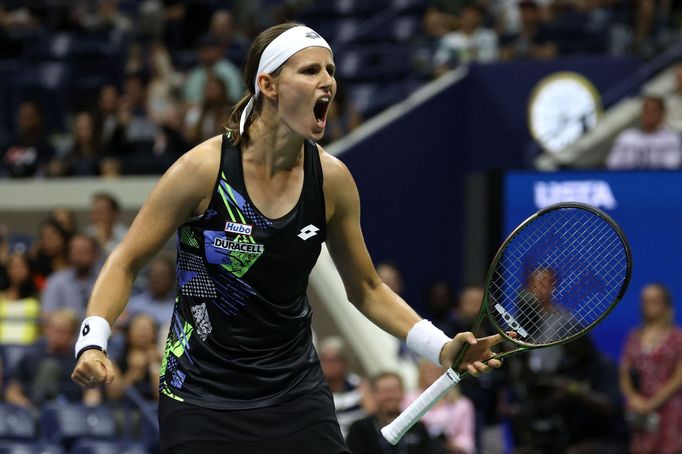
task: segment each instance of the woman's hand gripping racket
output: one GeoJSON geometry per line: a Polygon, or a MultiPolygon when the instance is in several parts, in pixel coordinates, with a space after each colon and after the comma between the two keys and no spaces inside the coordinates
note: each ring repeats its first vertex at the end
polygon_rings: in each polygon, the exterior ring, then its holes
{"type": "MultiPolygon", "coordinates": [[[[559,203],[543,209],[526,220],[509,235],[496,254],[489,269],[481,309],[473,325],[472,332],[476,333],[486,315],[497,331],[516,348],[493,356],[498,359],[518,354],[527,350],[552,346],[569,342],[585,334],[607,316],[624,295],[630,279],[632,262],[629,244],[621,229],[607,214],[589,205],[578,203],[559,203]]],[[[393,445],[451,388],[467,375],[467,371],[457,371],[469,345],[465,343],[456,356],[450,369],[427,389],[397,418],[380,432],[393,445]]]]}

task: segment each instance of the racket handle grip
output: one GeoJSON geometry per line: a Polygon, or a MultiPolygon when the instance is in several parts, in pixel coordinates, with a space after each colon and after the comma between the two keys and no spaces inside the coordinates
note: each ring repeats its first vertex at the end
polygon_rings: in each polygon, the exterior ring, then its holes
{"type": "Polygon", "coordinates": [[[445,373],[428,388],[413,402],[392,422],[381,429],[381,433],[387,441],[393,445],[397,444],[404,434],[432,407],[454,386],[461,380],[460,374],[449,368],[445,373]]]}

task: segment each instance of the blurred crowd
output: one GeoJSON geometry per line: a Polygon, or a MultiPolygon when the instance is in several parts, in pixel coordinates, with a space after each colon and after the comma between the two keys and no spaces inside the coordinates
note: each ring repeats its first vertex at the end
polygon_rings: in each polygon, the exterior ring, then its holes
{"type": "MultiPolygon", "coordinates": [[[[339,40],[337,59],[340,78],[358,79],[358,72],[372,73],[370,60],[383,61],[380,52],[388,52],[382,81],[396,83],[389,70],[399,64],[419,83],[465,63],[518,59],[550,59],[560,56],[588,54],[654,56],[678,38],[682,19],[680,3],[667,0],[433,0],[343,2],[299,0],[279,1],[155,0],[33,1],[26,2],[0,1],[0,71],[15,62],[27,65],[14,76],[18,88],[0,96],[0,155],[0,177],[41,177],[137,174],[159,174],[192,146],[221,132],[230,108],[244,93],[240,70],[249,42],[261,29],[284,20],[299,20],[319,29],[333,45],[339,40]],[[385,36],[368,36],[362,21],[392,5],[395,12],[394,23],[387,23],[385,36]],[[391,54],[390,43],[411,53],[391,54]],[[359,66],[355,72],[345,66],[359,66]]],[[[337,101],[331,110],[324,143],[334,141],[354,129],[376,111],[358,106],[368,93],[352,90],[353,82],[340,80],[337,101]]],[[[412,83],[383,100],[377,93],[374,109],[401,99],[412,83]]]]}

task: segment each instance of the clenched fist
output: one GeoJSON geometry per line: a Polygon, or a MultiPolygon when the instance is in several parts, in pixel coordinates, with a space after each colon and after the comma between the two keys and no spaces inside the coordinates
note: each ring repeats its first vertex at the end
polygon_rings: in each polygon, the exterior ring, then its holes
{"type": "Polygon", "coordinates": [[[102,351],[95,349],[91,349],[83,352],[78,361],[71,376],[72,380],[80,386],[84,388],[94,388],[102,384],[110,384],[115,378],[115,369],[113,364],[109,358],[102,351]]]}

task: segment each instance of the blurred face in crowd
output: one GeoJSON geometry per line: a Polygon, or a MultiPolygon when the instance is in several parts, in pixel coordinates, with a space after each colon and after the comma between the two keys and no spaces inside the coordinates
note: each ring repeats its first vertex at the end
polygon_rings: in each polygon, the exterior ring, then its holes
{"type": "Polygon", "coordinates": [[[667,303],[665,291],[658,285],[649,285],[643,289],[640,296],[642,317],[646,323],[659,321],[667,319],[670,315],[672,307],[667,303]]]}
{"type": "Polygon", "coordinates": [[[335,381],[342,380],[345,378],[347,371],[347,363],[341,352],[337,349],[333,348],[326,348],[321,351],[319,355],[321,365],[324,375],[328,381],[335,381]]]}
{"type": "Polygon", "coordinates": [[[94,241],[87,237],[82,235],[75,235],[72,239],[69,246],[69,262],[79,275],[85,275],[89,273],[96,262],[98,257],[98,252],[97,247],[94,241]]]}
{"type": "Polygon", "coordinates": [[[234,31],[234,21],[231,13],[226,10],[219,10],[214,13],[211,20],[210,29],[211,34],[217,37],[222,41],[228,41],[232,38],[234,31]]]}
{"type": "Polygon", "coordinates": [[[49,257],[52,257],[64,254],[67,248],[67,239],[62,232],[60,232],[58,228],[52,224],[46,223],[41,226],[39,236],[40,250],[49,257]]]}
{"type": "Polygon", "coordinates": [[[26,134],[40,130],[42,126],[42,116],[36,104],[29,102],[22,102],[19,108],[17,118],[17,123],[18,129],[21,134],[26,134]]]}
{"type": "Polygon", "coordinates": [[[468,6],[463,8],[460,15],[460,28],[462,32],[466,34],[470,34],[479,28],[481,21],[481,13],[476,7],[468,6]]]}
{"type": "Polygon", "coordinates": [[[199,50],[199,60],[203,65],[208,66],[212,66],[221,59],[222,55],[222,51],[220,47],[216,45],[203,45],[199,50]]]}
{"type": "Polygon", "coordinates": [[[431,286],[427,294],[427,299],[426,304],[430,312],[434,315],[440,316],[445,314],[451,310],[453,306],[452,290],[446,282],[437,282],[431,286]]]}
{"type": "Polygon", "coordinates": [[[146,102],[146,88],[143,80],[139,77],[130,77],[125,81],[124,92],[125,101],[132,107],[143,107],[146,102]]]}
{"type": "Polygon", "coordinates": [[[664,111],[662,100],[650,97],[644,99],[642,107],[641,120],[642,129],[647,132],[652,132],[659,128],[663,121],[664,111]]]}
{"type": "Polygon", "coordinates": [[[400,273],[393,265],[387,264],[379,264],[376,270],[379,276],[384,283],[393,291],[397,294],[402,293],[403,289],[403,285],[402,278],[400,273]]]}
{"type": "Polygon", "coordinates": [[[539,19],[539,10],[537,5],[531,2],[524,2],[519,6],[521,22],[524,27],[529,27],[534,26],[538,23],[539,19]]]}
{"type": "Polygon", "coordinates": [[[73,353],[74,343],[75,345],[76,319],[70,314],[63,311],[57,311],[49,316],[48,322],[45,327],[45,332],[48,350],[54,352],[68,353],[73,353]]]}
{"type": "Polygon", "coordinates": [[[484,290],[479,287],[470,287],[463,290],[460,296],[458,308],[458,312],[460,316],[466,319],[474,319],[477,315],[480,309],[484,294],[484,290]]]}
{"type": "Polygon", "coordinates": [[[682,64],[678,64],[676,67],[675,74],[676,85],[676,89],[678,93],[682,93],[682,64]]]}
{"type": "Polygon", "coordinates": [[[96,197],[93,201],[90,212],[90,216],[92,224],[102,224],[112,226],[117,220],[118,214],[116,209],[112,205],[111,201],[103,197],[96,197]]]}
{"type": "Polygon", "coordinates": [[[152,296],[159,299],[164,298],[173,290],[175,283],[175,275],[173,267],[167,262],[163,260],[155,260],[149,265],[148,278],[148,289],[152,296]]]}
{"type": "Polygon", "coordinates": [[[27,256],[19,253],[12,253],[7,260],[7,272],[10,285],[14,286],[18,286],[30,279],[30,269],[27,256]]]}
{"type": "Polygon", "coordinates": [[[205,90],[204,98],[206,103],[213,105],[222,106],[224,107],[227,102],[226,90],[223,82],[218,78],[214,76],[209,76],[206,83],[205,90]]]}
{"type": "Polygon", "coordinates": [[[552,271],[545,269],[541,269],[533,272],[528,279],[528,291],[535,295],[543,306],[551,306],[552,294],[556,284],[556,279],[554,274],[552,271]]]}
{"type": "Polygon", "coordinates": [[[93,141],[94,129],[92,118],[90,114],[86,112],[80,112],[75,116],[74,123],[74,138],[76,143],[89,144],[93,141]]]}
{"type": "Polygon", "coordinates": [[[145,349],[151,346],[156,346],[156,342],[157,332],[154,320],[149,316],[145,314],[137,314],[131,321],[128,330],[128,339],[129,347],[136,349],[145,349]]]}
{"type": "Polygon", "coordinates": [[[73,211],[67,208],[56,208],[51,211],[50,216],[66,231],[72,234],[76,232],[77,228],[77,224],[75,215],[73,211]]]}
{"type": "Polygon", "coordinates": [[[118,91],[115,86],[111,85],[106,85],[101,89],[100,94],[99,103],[99,107],[102,112],[111,114],[115,113],[118,107],[118,91]]]}
{"type": "Polygon", "coordinates": [[[390,375],[386,375],[375,381],[372,387],[373,395],[375,401],[377,417],[389,419],[393,419],[399,415],[401,411],[401,405],[404,394],[401,380],[397,377],[390,375]]]}

